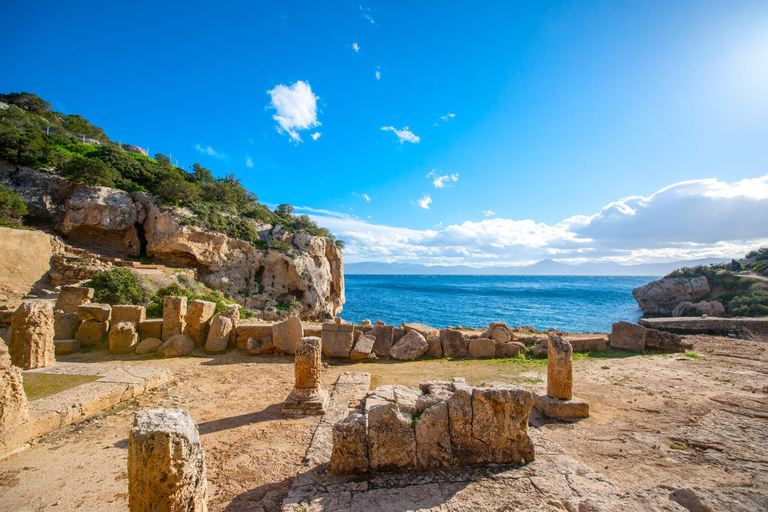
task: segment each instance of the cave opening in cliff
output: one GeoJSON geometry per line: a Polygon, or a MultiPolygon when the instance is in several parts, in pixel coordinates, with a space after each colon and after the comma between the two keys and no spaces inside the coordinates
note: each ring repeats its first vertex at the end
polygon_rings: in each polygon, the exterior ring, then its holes
{"type": "Polygon", "coordinates": [[[135,223],[134,227],[135,227],[137,238],[139,242],[139,256],[142,260],[148,257],[146,252],[147,246],[147,242],[145,230],[143,224],[139,223],[135,223]]]}

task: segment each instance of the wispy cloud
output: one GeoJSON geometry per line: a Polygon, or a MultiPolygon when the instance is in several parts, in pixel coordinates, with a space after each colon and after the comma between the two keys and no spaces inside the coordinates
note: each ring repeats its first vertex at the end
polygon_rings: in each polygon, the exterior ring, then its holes
{"type": "Polygon", "coordinates": [[[372,17],[370,13],[371,13],[371,9],[369,8],[365,8],[361,5],[359,8],[361,12],[361,16],[367,21],[375,25],[375,21],[372,17]]]}
{"type": "MultiPolygon", "coordinates": [[[[439,119],[443,122],[446,122],[451,119],[457,116],[456,115],[455,113],[447,113],[446,115],[442,116],[441,115],[439,119]]],[[[439,123],[438,124],[437,122],[433,124],[433,126],[437,126],[439,123]]]]}
{"type": "Polygon", "coordinates": [[[497,213],[491,210],[486,210],[481,213],[486,217],[490,217],[495,215],[497,213]]]}
{"type": "Polygon", "coordinates": [[[414,133],[410,131],[409,127],[405,126],[399,130],[391,126],[383,127],[382,126],[381,130],[394,132],[398,138],[400,143],[403,144],[404,142],[419,143],[420,137],[415,135],[414,133]]]}
{"type": "Polygon", "coordinates": [[[429,194],[424,194],[424,195],[414,203],[418,205],[418,206],[424,209],[429,209],[432,202],[432,200],[429,194]]]}
{"type": "Polygon", "coordinates": [[[253,168],[254,167],[254,163],[251,157],[249,156],[247,156],[245,165],[249,168],[253,168]]]}
{"type": "Polygon", "coordinates": [[[311,134],[311,138],[316,141],[317,140],[321,137],[322,133],[318,132],[316,132],[311,134]]]}
{"type": "Polygon", "coordinates": [[[276,111],[273,119],[278,122],[277,129],[279,133],[287,133],[294,142],[298,144],[302,139],[298,132],[312,128],[321,124],[317,118],[317,97],[312,91],[308,82],[298,81],[291,85],[278,85],[267,92],[271,97],[270,107],[276,111]]]}
{"type": "Polygon", "coordinates": [[[375,73],[375,78],[380,81],[381,79],[381,73],[379,69],[377,69],[375,73]]]}
{"type": "Polygon", "coordinates": [[[437,188],[443,188],[447,186],[451,182],[457,182],[459,177],[458,173],[447,175],[439,176],[434,169],[429,173],[428,172],[427,178],[433,179],[433,185],[437,188]]]}
{"type": "Polygon", "coordinates": [[[353,192],[352,195],[356,197],[364,199],[366,202],[370,202],[371,200],[371,198],[366,193],[360,194],[353,192]]]}
{"type": "Polygon", "coordinates": [[[194,148],[201,153],[221,159],[225,158],[225,155],[216,151],[210,146],[204,147],[198,144],[194,148]]]}
{"type": "Polygon", "coordinates": [[[357,53],[358,51],[359,53],[360,47],[356,42],[352,44],[352,46],[353,50],[357,53]]]}

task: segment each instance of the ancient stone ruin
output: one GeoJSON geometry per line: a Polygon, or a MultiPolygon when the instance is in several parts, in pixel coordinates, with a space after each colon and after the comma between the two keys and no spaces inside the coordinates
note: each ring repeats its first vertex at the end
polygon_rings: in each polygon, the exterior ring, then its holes
{"type": "Polygon", "coordinates": [[[320,385],[321,359],[321,339],[317,337],[304,337],[299,340],[296,350],[294,367],[295,379],[295,388],[285,400],[281,415],[288,416],[320,415],[325,414],[330,396],[327,391],[322,389],[320,385]]]}
{"type": "Polygon", "coordinates": [[[534,394],[534,404],[537,410],[546,416],[559,419],[572,419],[589,417],[589,406],[587,402],[572,395],[573,378],[572,373],[572,345],[557,334],[550,334],[548,341],[547,381],[547,395],[541,396],[534,394]]]}
{"type": "Polygon", "coordinates": [[[463,378],[455,378],[451,381],[433,381],[421,383],[419,389],[398,385],[381,386],[365,397],[364,410],[351,412],[341,421],[334,425],[331,470],[335,475],[410,468],[436,468],[485,463],[526,463],[535,460],[534,446],[527,432],[529,415],[533,404],[531,391],[509,386],[477,387],[467,385],[463,378]]]}
{"type": "Polygon", "coordinates": [[[132,512],[175,511],[207,512],[207,492],[206,469],[204,451],[200,443],[198,428],[186,410],[166,409],[145,409],[136,413],[133,426],[129,435],[128,464],[129,507],[132,512]]]}
{"type": "Polygon", "coordinates": [[[55,364],[54,347],[54,316],[51,304],[46,302],[36,302],[28,301],[21,304],[13,315],[11,321],[8,346],[10,357],[15,366],[25,369],[43,368],[55,364]]]}
{"type": "Polygon", "coordinates": [[[21,370],[16,366],[12,365],[1,339],[0,341],[0,375],[0,433],[5,432],[12,428],[27,422],[29,417],[28,402],[23,386],[21,370]]]}

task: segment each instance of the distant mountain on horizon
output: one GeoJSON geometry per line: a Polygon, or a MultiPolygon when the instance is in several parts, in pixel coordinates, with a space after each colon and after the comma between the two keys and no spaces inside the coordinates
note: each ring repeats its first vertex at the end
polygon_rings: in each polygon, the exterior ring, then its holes
{"type": "Polygon", "coordinates": [[[356,274],[371,275],[569,275],[588,276],[592,275],[615,276],[663,276],[679,268],[728,262],[729,259],[710,259],[687,260],[663,263],[652,263],[632,265],[623,265],[613,262],[587,263],[577,265],[561,263],[550,259],[545,259],[533,264],[524,266],[498,266],[479,268],[464,265],[448,266],[401,263],[367,262],[349,263],[345,264],[345,274],[352,275],[356,274]]]}

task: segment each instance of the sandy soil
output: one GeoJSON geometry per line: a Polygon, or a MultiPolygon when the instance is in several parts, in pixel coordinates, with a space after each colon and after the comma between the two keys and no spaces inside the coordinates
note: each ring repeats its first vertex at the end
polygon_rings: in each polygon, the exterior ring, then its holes
{"type": "MultiPolygon", "coordinates": [[[[293,383],[292,358],[276,356],[254,357],[241,353],[167,360],[111,357],[104,353],[70,355],[67,360],[167,366],[179,377],[176,383],[36,441],[31,447],[0,462],[0,510],[127,510],[126,458],[128,433],[135,410],[144,407],[186,407],[199,425],[206,454],[211,511],[278,510],[309,443],[318,419],[280,420],[280,408],[293,383]]],[[[623,489],[646,488],[664,484],[689,483],[717,486],[755,486],[768,493],[768,420],[768,343],[711,337],[693,337],[696,355],[634,355],[610,352],[598,358],[576,358],[574,393],[590,402],[592,417],[577,423],[551,422],[533,414],[532,425],[563,446],[568,454],[605,475],[623,489]]],[[[505,360],[436,361],[353,363],[329,361],[323,379],[327,387],[345,370],[370,371],[373,386],[394,383],[414,385],[423,380],[464,375],[471,384],[508,382],[543,392],[546,370],[545,361],[513,362],[505,360]]]]}

